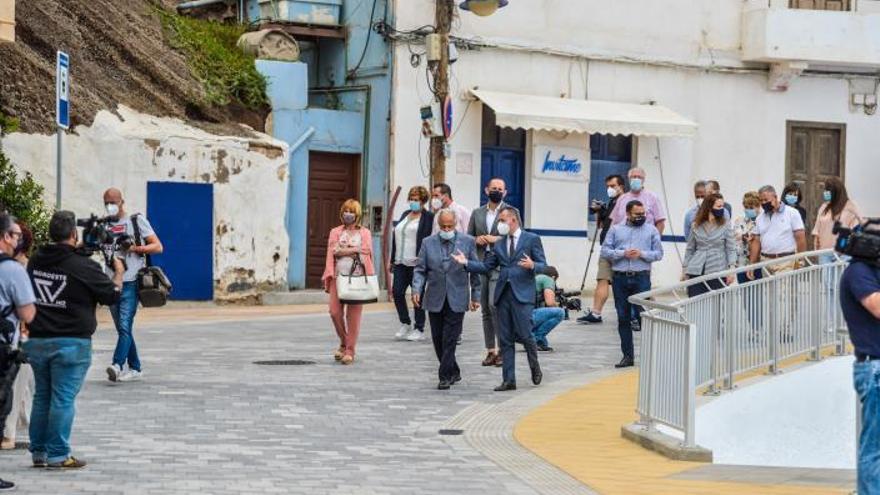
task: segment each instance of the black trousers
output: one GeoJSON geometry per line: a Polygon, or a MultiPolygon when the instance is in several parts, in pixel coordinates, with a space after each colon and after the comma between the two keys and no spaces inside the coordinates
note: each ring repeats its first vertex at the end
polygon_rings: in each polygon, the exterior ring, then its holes
{"type": "Polygon", "coordinates": [[[20,368],[20,364],[12,358],[9,348],[6,344],[0,343],[0,437],[4,435],[5,422],[12,409],[14,401],[13,392],[14,382],[20,368]]]}
{"type": "MultiPolygon", "coordinates": [[[[412,324],[406,298],[406,290],[411,287],[414,275],[414,267],[403,265],[395,264],[392,268],[393,281],[392,286],[392,290],[394,302],[401,324],[407,325],[412,324]]],[[[414,308],[415,323],[414,328],[423,331],[425,324],[425,311],[420,308],[414,308]]]]}
{"type": "Polygon", "coordinates": [[[455,357],[458,339],[462,332],[464,313],[453,312],[446,300],[441,312],[432,312],[428,314],[430,322],[432,339],[435,351],[440,364],[438,375],[440,381],[451,381],[455,378],[459,378],[461,373],[455,357]]]}

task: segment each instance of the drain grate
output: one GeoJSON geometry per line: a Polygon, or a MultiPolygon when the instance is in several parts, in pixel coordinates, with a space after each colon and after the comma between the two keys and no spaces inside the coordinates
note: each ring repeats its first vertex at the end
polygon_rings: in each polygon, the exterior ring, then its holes
{"type": "Polygon", "coordinates": [[[456,436],[464,434],[464,430],[458,429],[442,429],[438,431],[439,434],[445,436],[456,436]]]}
{"type": "Polygon", "coordinates": [[[314,365],[315,363],[314,361],[300,360],[266,360],[262,361],[256,361],[252,364],[260,365],[273,366],[293,366],[314,365]]]}

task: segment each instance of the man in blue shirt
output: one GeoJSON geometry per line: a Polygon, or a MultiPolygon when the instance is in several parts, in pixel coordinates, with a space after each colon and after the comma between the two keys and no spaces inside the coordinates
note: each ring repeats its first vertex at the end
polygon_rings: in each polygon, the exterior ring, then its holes
{"type": "Polygon", "coordinates": [[[626,205],[627,222],[613,226],[602,246],[601,256],[611,261],[613,274],[612,285],[618,319],[618,329],[621,341],[622,359],[615,367],[621,368],[634,366],[634,350],[631,324],[632,306],[628,300],[630,296],[649,290],[651,286],[651,264],[662,259],[663,252],[659,230],[653,225],[646,223],[645,207],[639,200],[631,200],[626,205]]]}
{"type": "Polygon", "coordinates": [[[858,474],[858,494],[880,493],[880,267],[877,260],[871,262],[855,259],[844,272],[841,281],[840,299],[842,312],[847,323],[851,340],[855,349],[856,362],[854,364],[854,387],[861,401],[862,407],[862,416],[857,468],[858,474]]]}

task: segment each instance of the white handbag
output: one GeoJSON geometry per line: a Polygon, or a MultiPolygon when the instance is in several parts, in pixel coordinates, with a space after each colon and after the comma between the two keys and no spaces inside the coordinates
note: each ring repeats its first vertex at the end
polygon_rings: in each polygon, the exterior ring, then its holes
{"type": "Polygon", "coordinates": [[[346,304],[358,305],[374,303],[378,301],[379,290],[378,277],[375,275],[367,275],[364,269],[364,275],[354,275],[358,265],[363,266],[363,265],[358,257],[352,267],[351,274],[345,275],[340,275],[336,277],[336,283],[337,295],[341,303],[346,304]]]}

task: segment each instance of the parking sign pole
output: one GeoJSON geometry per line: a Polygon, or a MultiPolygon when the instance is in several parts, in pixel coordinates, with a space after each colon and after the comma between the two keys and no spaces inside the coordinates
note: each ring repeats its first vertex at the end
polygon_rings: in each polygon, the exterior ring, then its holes
{"type": "Polygon", "coordinates": [[[61,209],[62,191],[62,138],[63,130],[60,126],[57,127],[56,152],[56,206],[56,211],[61,209]]]}
{"type": "Polygon", "coordinates": [[[69,118],[69,76],[70,60],[68,54],[58,51],[56,65],[56,128],[57,132],[56,145],[56,210],[60,210],[62,202],[62,137],[64,130],[69,128],[70,123],[69,118]]]}

